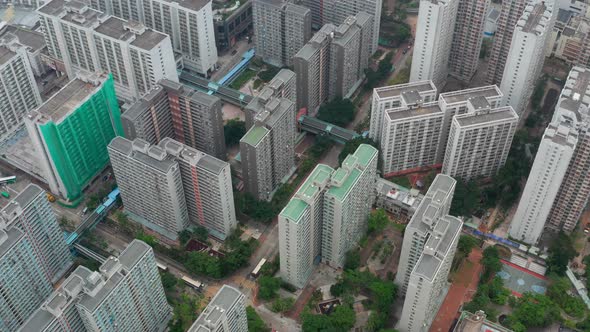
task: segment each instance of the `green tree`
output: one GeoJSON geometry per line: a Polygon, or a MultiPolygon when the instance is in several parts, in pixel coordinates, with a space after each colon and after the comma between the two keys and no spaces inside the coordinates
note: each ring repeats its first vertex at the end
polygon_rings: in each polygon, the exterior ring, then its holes
{"type": "Polygon", "coordinates": [[[198,225],[197,225],[194,230],[193,233],[195,236],[196,240],[205,243],[208,241],[209,232],[208,231],[205,227],[198,225]]]}
{"type": "Polygon", "coordinates": [[[245,122],[240,120],[238,117],[234,119],[230,119],[224,126],[224,130],[225,144],[228,146],[233,146],[239,143],[240,139],[245,135],[246,131],[245,122]]]}
{"type": "Polygon", "coordinates": [[[281,279],[267,276],[261,276],[258,280],[258,284],[259,288],[258,295],[261,299],[265,300],[269,300],[275,298],[276,294],[280,287],[281,283],[281,279]]]}
{"type": "Polygon", "coordinates": [[[496,246],[491,246],[486,248],[483,252],[483,256],[481,260],[481,264],[483,265],[484,271],[481,277],[481,281],[485,282],[501,270],[502,266],[499,255],[499,252],[496,246]]]}
{"type": "Polygon", "coordinates": [[[347,270],[352,269],[352,270],[356,269],[360,267],[360,252],[358,248],[357,248],[349,250],[346,254],[345,258],[344,269],[347,270]]]}
{"type": "Polygon", "coordinates": [[[274,312],[279,313],[284,313],[290,310],[293,306],[295,302],[294,298],[288,297],[285,298],[281,297],[277,297],[273,302],[271,306],[271,310],[274,312]]]}
{"type": "Polygon", "coordinates": [[[366,89],[371,89],[378,85],[381,81],[388,77],[391,71],[392,67],[392,61],[394,53],[390,52],[379,62],[377,70],[375,70],[370,67],[365,70],[366,81],[365,86],[366,89]]]}
{"type": "Polygon", "coordinates": [[[495,276],[492,280],[487,286],[488,296],[493,303],[500,305],[505,305],[510,295],[510,291],[506,288],[505,289],[503,281],[499,276],[495,276]]]}
{"type": "Polygon", "coordinates": [[[564,277],[553,277],[551,280],[551,284],[547,292],[547,296],[561,308],[565,312],[570,316],[577,318],[583,318],[585,313],[585,304],[581,298],[569,295],[571,290],[572,286],[568,279],[564,277]]]}
{"type": "Polygon", "coordinates": [[[450,215],[467,216],[472,214],[478,206],[478,204],[481,199],[481,193],[478,186],[476,182],[472,180],[473,181],[466,182],[461,179],[457,179],[457,183],[456,184],[450,211],[450,215]]]}
{"type": "Polygon", "coordinates": [[[370,213],[368,220],[368,233],[370,234],[377,233],[381,233],[387,226],[390,221],[388,216],[384,209],[376,209],[370,213]]]}
{"type": "Polygon", "coordinates": [[[559,276],[564,276],[567,269],[567,266],[570,260],[574,258],[577,254],[577,253],[573,245],[573,241],[568,235],[561,231],[553,240],[550,245],[548,251],[549,255],[547,261],[548,270],[548,274],[554,273],[559,276]]]}
{"type": "Polygon", "coordinates": [[[511,326],[514,330],[515,327],[521,328],[516,323],[518,322],[528,329],[536,327],[546,327],[560,320],[560,313],[559,308],[548,296],[530,293],[524,293],[522,297],[517,300],[517,304],[514,308],[512,315],[510,317],[511,326]]]}
{"type": "Polygon", "coordinates": [[[150,246],[153,247],[157,246],[158,242],[156,238],[154,236],[147,234],[143,233],[145,232],[141,232],[136,235],[136,238],[144,242],[150,246]]]}
{"type": "Polygon", "coordinates": [[[337,307],[330,315],[317,315],[311,314],[308,310],[301,314],[302,320],[302,329],[304,332],[331,331],[347,331],[353,328],[356,321],[356,315],[353,309],[350,306],[342,305],[337,307]]]}
{"type": "Polygon", "coordinates": [[[248,306],[247,308],[246,306],[246,311],[248,323],[248,331],[251,332],[267,332],[270,330],[263,321],[252,306],[248,306]]]}
{"type": "Polygon", "coordinates": [[[178,237],[181,244],[181,245],[185,245],[190,240],[192,236],[192,232],[190,230],[186,229],[185,229],[178,233],[178,237]]]}
{"type": "Polygon", "coordinates": [[[319,119],[341,127],[345,127],[354,119],[355,111],[355,107],[353,103],[348,99],[336,98],[320,107],[317,118],[319,119]]]}
{"type": "Polygon", "coordinates": [[[472,236],[468,235],[461,235],[458,242],[457,249],[460,252],[466,255],[470,254],[472,250],[472,249],[479,245],[479,240],[476,238],[472,236]]]}
{"type": "Polygon", "coordinates": [[[178,282],[178,280],[174,275],[169,272],[161,272],[160,275],[162,283],[163,286],[166,291],[170,291],[174,289],[178,282]]]}

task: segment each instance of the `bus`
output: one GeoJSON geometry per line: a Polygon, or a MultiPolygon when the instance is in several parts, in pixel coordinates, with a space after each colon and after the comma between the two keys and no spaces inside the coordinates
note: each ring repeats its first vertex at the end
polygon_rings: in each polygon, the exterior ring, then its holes
{"type": "Polygon", "coordinates": [[[187,285],[197,291],[202,291],[205,285],[198,281],[192,279],[186,276],[184,276],[180,279],[187,285]]]}
{"type": "Polygon", "coordinates": [[[250,274],[251,278],[255,279],[259,276],[261,269],[266,262],[267,260],[264,258],[260,260],[260,261],[255,268],[250,274]]]}
{"type": "Polygon", "coordinates": [[[10,177],[6,177],[0,178],[0,185],[3,184],[11,184],[16,182],[16,176],[8,176],[10,177]]]}
{"type": "Polygon", "coordinates": [[[158,268],[159,269],[163,272],[164,272],[168,271],[168,267],[167,266],[163,264],[158,261],[156,261],[156,264],[158,268]]]}

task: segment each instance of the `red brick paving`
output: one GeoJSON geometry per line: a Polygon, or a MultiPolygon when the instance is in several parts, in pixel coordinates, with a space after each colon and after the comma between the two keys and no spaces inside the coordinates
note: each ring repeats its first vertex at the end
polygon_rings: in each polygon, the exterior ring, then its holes
{"type": "Polygon", "coordinates": [[[430,332],[447,332],[451,327],[455,318],[458,316],[458,311],[462,304],[471,300],[476,291],[482,267],[479,262],[482,256],[482,250],[476,247],[470,254],[466,262],[463,263],[460,268],[455,274],[454,281],[449,290],[447,295],[440,308],[430,328],[430,332]]]}
{"type": "Polygon", "coordinates": [[[311,298],[316,288],[309,283],[303,290],[293,306],[293,308],[285,315],[295,320],[298,320],[300,315],[304,308],[311,298]]]}

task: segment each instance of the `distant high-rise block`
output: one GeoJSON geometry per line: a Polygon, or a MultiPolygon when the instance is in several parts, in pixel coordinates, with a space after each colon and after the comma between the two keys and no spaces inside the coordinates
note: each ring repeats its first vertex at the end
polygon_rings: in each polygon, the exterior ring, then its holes
{"type": "Polygon", "coordinates": [[[368,65],[370,41],[368,38],[371,26],[372,17],[361,11],[355,16],[347,17],[339,27],[329,24],[324,25],[305,46],[298,51],[293,60],[295,73],[297,74],[297,107],[307,109],[310,114],[315,114],[322,104],[335,98],[348,98],[357,89],[364,78],[364,71],[368,65]]]}
{"type": "Polygon", "coordinates": [[[450,75],[464,82],[469,82],[475,73],[477,69],[482,42],[485,23],[490,0],[468,0],[466,1],[459,1],[449,62],[450,75]]]}
{"type": "Polygon", "coordinates": [[[108,165],[109,159],[107,145],[116,135],[123,135],[123,131],[119,106],[116,98],[112,75],[105,75],[80,73],[77,78],[71,81],[64,87],[39,107],[26,116],[25,122],[29,135],[40,158],[40,166],[52,192],[71,200],[80,197],[84,188],[108,165]]]}
{"type": "Polygon", "coordinates": [[[189,146],[221,159],[226,159],[226,148],[223,130],[222,104],[219,98],[186,87],[179,83],[164,79],[147,95],[133,104],[131,108],[122,114],[122,121],[126,136],[130,139],[141,138],[152,144],[156,144],[166,137],[170,137],[189,146]]]}
{"type": "Polygon", "coordinates": [[[503,106],[512,106],[519,116],[523,114],[527,106],[541,72],[545,57],[545,51],[557,14],[556,4],[549,1],[536,1],[526,6],[522,16],[515,26],[513,35],[501,82],[500,89],[504,94],[503,106]]]}
{"type": "Polygon", "coordinates": [[[7,43],[5,35],[0,41],[0,73],[3,83],[0,87],[0,115],[3,119],[0,123],[0,141],[4,141],[14,134],[18,129],[22,128],[24,118],[26,113],[38,107],[42,102],[27,54],[27,48],[21,45],[7,43]]]}
{"type": "Polygon", "coordinates": [[[240,141],[240,148],[242,171],[242,176],[245,186],[245,190],[260,200],[270,200],[281,182],[285,182],[295,169],[295,153],[294,149],[295,127],[295,110],[294,105],[289,99],[272,97],[266,101],[260,99],[257,104],[260,108],[256,113],[253,125],[240,141]]]}
{"type": "Polygon", "coordinates": [[[76,1],[53,0],[44,4],[38,11],[46,42],[49,56],[56,70],[66,73],[70,79],[74,79],[79,71],[111,73],[117,90],[117,97],[127,101],[134,101],[151,91],[160,79],[166,78],[178,82],[178,77],[172,45],[168,35],[147,28],[137,21],[127,21],[90,8],[88,4],[76,1]]]}
{"type": "Polygon", "coordinates": [[[227,285],[223,285],[197,319],[193,325],[189,328],[188,332],[203,332],[207,331],[226,332],[248,332],[248,322],[246,314],[245,299],[245,295],[235,288],[227,285]]]}
{"type": "Polygon", "coordinates": [[[456,19],[459,2],[458,0],[439,0],[435,1],[421,0],[419,10],[418,19],[410,77],[410,82],[428,80],[432,80],[437,88],[442,89],[445,84],[449,69],[449,61],[453,40],[456,19]]]}
{"type": "Polygon", "coordinates": [[[343,268],[346,253],[354,247],[366,232],[367,220],[374,198],[374,190],[376,178],[377,157],[378,149],[362,143],[355,152],[347,157],[340,168],[336,170],[319,163],[279,215],[279,238],[281,269],[281,276],[297,287],[303,288],[312,272],[317,258],[321,256],[324,263],[336,268],[343,268]]]}
{"type": "Polygon", "coordinates": [[[489,84],[500,84],[504,73],[505,65],[507,61],[512,42],[514,29],[521,17],[527,4],[527,0],[508,0],[502,2],[502,6],[500,16],[497,25],[497,29],[494,36],[494,40],[490,55],[490,59],[488,65],[486,83],[489,84]]]}
{"type": "Polygon", "coordinates": [[[212,2],[199,0],[185,1],[153,0],[90,0],[89,4],[92,8],[104,13],[129,21],[140,22],[149,28],[169,36],[174,51],[181,54],[184,67],[205,76],[209,75],[215,68],[218,58],[217,50],[215,44],[215,34],[213,20],[212,2]]]}
{"type": "Polygon", "coordinates": [[[370,35],[370,40],[368,51],[372,54],[377,51],[378,45],[382,6],[382,0],[299,0],[298,2],[311,10],[312,22],[314,26],[318,28],[329,23],[336,25],[343,23],[349,16],[355,16],[361,12],[364,12],[372,16],[370,35]]]}
{"type": "Polygon", "coordinates": [[[471,110],[466,114],[458,115],[453,118],[443,165],[442,172],[454,178],[460,178],[466,181],[479,177],[491,177],[497,174],[500,168],[505,164],[518,123],[518,116],[511,107],[505,107],[492,110],[484,97],[478,97],[470,100],[468,105],[471,110]]]}
{"type": "Polygon", "coordinates": [[[292,58],[311,37],[311,14],[310,10],[304,7],[287,2],[283,0],[253,0],[253,15],[254,35],[256,39],[256,52],[265,62],[279,67],[292,65],[292,58]]]}

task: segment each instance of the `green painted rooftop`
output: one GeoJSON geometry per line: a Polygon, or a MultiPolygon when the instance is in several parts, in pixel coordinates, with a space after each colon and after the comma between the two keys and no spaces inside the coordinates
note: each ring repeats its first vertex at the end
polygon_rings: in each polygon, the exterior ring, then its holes
{"type": "Polygon", "coordinates": [[[366,144],[361,144],[357,149],[354,154],[355,157],[358,158],[358,162],[363,166],[367,166],[369,162],[373,159],[373,157],[377,155],[378,151],[377,149],[370,145],[366,144]]]}
{"type": "Polygon", "coordinates": [[[280,215],[294,222],[299,222],[306,209],[309,205],[301,199],[296,198],[292,198],[289,202],[281,212],[280,215]]]}
{"type": "Polygon", "coordinates": [[[318,164],[316,167],[308,177],[300,188],[297,192],[297,194],[307,197],[310,197],[317,192],[317,187],[313,184],[316,182],[323,182],[329,179],[333,171],[332,167],[322,164],[318,164]]]}
{"type": "Polygon", "coordinates": [[[242,138],[240,141],[248,144],[254,146],[256,146],[269,131],[267,128],[260,126],[253,126],[242,138]]]}
{"type": "MultiPolygon", "coordinates": [[[[337,187],[335,186],[331,186],[327,193],[328,194],[333,196],[338,200],[342,201],[350,191],[360,177],[361,171],[355,168],[349,172],[347,177],[344,180],[341,186],[337,187]]],[[[335,176],[339,176],[342,177],[347,175],[347,171],[340,169],[336,172],[335,176]]]]}

